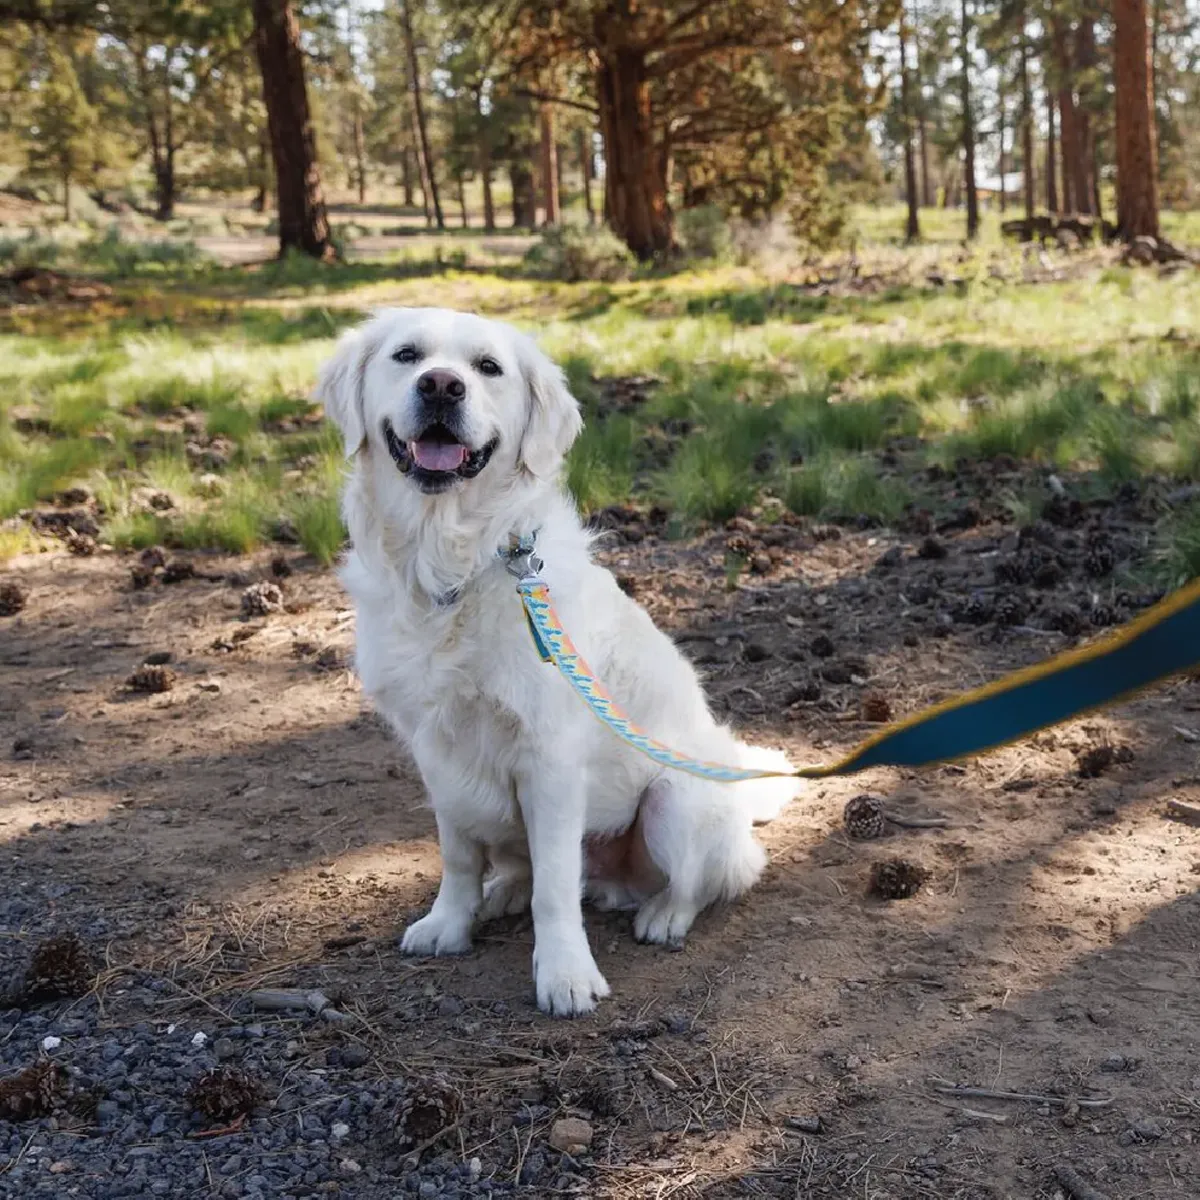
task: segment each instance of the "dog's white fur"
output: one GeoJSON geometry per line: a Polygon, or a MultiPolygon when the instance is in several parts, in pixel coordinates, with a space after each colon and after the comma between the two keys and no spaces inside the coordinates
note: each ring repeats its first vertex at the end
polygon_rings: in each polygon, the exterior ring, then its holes
{"type": "Polygon", "coordinates": [[[466,952],[475,923],[531,906],[535,933],[533,968],[539,1008],[556,1015],[586,1014],[609,990],[588,946],[581,913],[582,894],[601,907],[632,907],[637,938],[661,944],[681,940],[702,908],[746,891],[766,864],[751,824],[774,816],[796,791],[790,779],[720,785],[659,767],[621,742],[588,711],[556,671],[536,655],[511,576],[495,556],[511,534],[532,534],[562,623],[585,658],[637,724],[683,753],[744,765],[787,768],[782,753],[746,747],[712,718],[693,668],[589,553],[590,539],[558,481],[563,457],[581,428],[580,413],[561,373],[526,336],[500,323],[445,309],[392,309],[343,336],[316,392],[343,435],[351,468],[342,505],[353,545],[340,576],[357,606],[357,667],[365,690],[414,756],[435,811],[443,862],[441,886],[429,913],[405,931],[403,950],[424,956],[466,952]],[[468,384],[462,411],[472,449],[500,439],[485,470],[439,495],[426,495],[393,463],[380,429],[386,417],[405,441],[420,436],[415,378],[430,367],[454,369],[468,384]],[[417,365],[400,365],[392,354],[410,344],[423,354],[417,365]],[[488,378],[477,369],[484,354],[499,364],[503,375],[488,378]]]}

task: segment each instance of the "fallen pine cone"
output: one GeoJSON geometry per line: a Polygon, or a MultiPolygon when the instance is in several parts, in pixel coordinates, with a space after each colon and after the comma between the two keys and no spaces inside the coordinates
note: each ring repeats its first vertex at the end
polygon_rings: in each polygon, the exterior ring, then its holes
{"type": "Polygon", "coordinates": [[[218,1067],[203,1074],[189,1089],[186,1099],[190,1108],[212,1121],[228,1125],[240,1117],[248,1117],[265,1098],[265,1090],[259,1081],[242,1071],[232,1067],[218,1067]]]}
{"type": "Polygon", "coordinates": [[[17,614],[25,607],[27,600],[26,592],[16,582],[8,581],[0,584],[0,616],[12,616],[17,614]]]}
{"type": "Polygon", "coordinates": [[[872,692],[863,696],[861,704],[861,714],[863,720],[870,723],[887,724],[892,718],[892,712],[890,703],[886,697],[879,693],[872,692]]]}
{"type": "Polygon", "coordinates": [[[871,867],[870,893],[884,900],[894,900],[910,898],[916,894],[929,877],[929,870],[900,857],[877,862],[871,867]]]}
{"type": "Polygon", "coordinates": [[[174,559],[164,565],[162,576],[163,584],[174,584],[195,578],[196,574],[195,566],[191,561],[183,559],[174,559]]]}
{"type": "Polygon", "coordinates": [[[87,949],[75,933],[69,932],[45,939],[36,946],[24,982],[24,998],[26,1002],[37,1003],[85,995],[91,990],[95,976],[87,949]]]}
{"type": "Polygon", "coordinates": [[[135,669],[128,678],[127,685],[133,691],[151,694],[165,693],[173,688],[175,680],[175,674],[162,665],[142,665],[135,669]]]}
{"type": "Polygon", "coordinates": [[[283,611],[284,605],[282,592],[278,585],[263,580],[246,588],[241,597],[241,611],[247,617],[263,616],[283,611]]]}
{"type": "Polygon", "coordinates": [[[1106,743],[1088,749],[1080,753],[1077,758],[1078,775],[1083,778],[1096,778],[1105,773],[1109,767],[1116,763],[1122,764],[1132,761],[1134,757],[1133,752],[1126,746],[1115,747],[1106,743]]]}
{"type": "Polygon", "coordinates": [[[442,1076],[410,1080],[406,1091],[396,1110],[395,1129],[401,1145],[406,1149],[426,1144],[431,1139],[453,1127],[462,1114],[462,1097],[442,1076]]]}
{"type": "Polygon", "coordinates": [[[0,1120],[16,1122],[48,1116],[64,1104],[67,1097],[67,1073],[61,1065],[49,1060],[40,1060],[17,1074],[0,1081],[0,1120]]]}
{"type": "Polygon", "coordinates": [[[870,840],[880,837],[884,832],[886,819],[882,803],[873,796],[862,794],[851,799],[845,806],[843,813],[843,821],[848,834],[852,838],[858,840],[870,840]]]}

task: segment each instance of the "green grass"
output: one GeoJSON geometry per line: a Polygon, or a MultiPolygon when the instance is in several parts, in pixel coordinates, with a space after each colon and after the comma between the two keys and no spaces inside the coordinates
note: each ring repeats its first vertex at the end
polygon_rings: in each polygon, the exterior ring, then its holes
{"type": "MultiPolygon", "coordinates": [[[[353,261],[330,268],[296,258],[258,270],[218,269],[163,249],[58,245],[46,252],[115,280],[116,298],[96,306],[15,311],[0,322],[0,520],[45,499],[75,481],[90,485],[104,504],[104,536],[122,548],[154,543],[242,551],[267,543],[285,518],[314,558],[330,563],[345,540],[336,500],[344,467],[336,439],[310,422],[312,378],[339,332],[379,304],[442,303],[501,317],[530,329],[564,366],[585,411],[585,431],[568,458],[567,483],[586,512],[626,502],[665,505],[674,531],[687,532],[763,504],[822,519],[895,521],[920,497],[919,470],[928,464],[1005,457],[1081,475],[1098,491],[1151,475],[1200,482],[1200,276],[1097,266],[1061,283],[1025,284],[1020,249],[1000,243],[996,213],[987,214],[981,245],[964,261],[959,256],[961,213],[924,213],[925,246],[900,250],[897,210],[856,215],[861,272],[895,274],[897,283],[860,292],[817,287],[812,264],[711,265],[669,274],[644,272],[629,282],[562,284],[519,279],[507,265],[488,266],[469,237],[434,240],[388,262],[353,261]],[[652,375],[645,402],[618,412],[606,410],[606,378],[652,375]],[[170,492],[174,508],[146,512],[139,488],[170,492]],[[961,280],[958,286],[928,287],[924,276],[932,266],[961,280]],[[903,467],[883,459],[902,445],[903,467]]],[[[1164,535],[1163,559],[1184,574],[1200,566],[1189,540],[1199,518],[1164,535]]],[[[1037,513],[1040,498],[1026,491],[1002,498],[1016,519],[1037,513]]],[[[0,244],[12,262],[36,256],[40,243],[0,244]]],[[[1200,234],[1194,217],[1166,220],[1167,229],[1200,234]]],[[[29,546],[8,528],[0,556],[29,546]]]]}

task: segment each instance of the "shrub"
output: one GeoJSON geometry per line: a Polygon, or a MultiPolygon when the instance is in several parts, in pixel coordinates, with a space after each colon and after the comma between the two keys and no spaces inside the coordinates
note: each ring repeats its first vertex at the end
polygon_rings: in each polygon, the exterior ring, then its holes
{"type": "Polygon", "coordinates": [[[733,241],[732,232],[724,212],[717,205],[706,205],[682,210],[676,220],[676,231],[680,245],[687,256],[697,259],[725,259],[731,254],[733,241]]]}
{"type": "Polygon", "coordinates": [[[572,226],[547,230],[539,241],[525,254],[524,265],[530,273],[538,277],[568,282],[595,281],[610,282],[629,278],[635,264],[634,256],[627,246],[607,228],[590,229],[572,226]]]}

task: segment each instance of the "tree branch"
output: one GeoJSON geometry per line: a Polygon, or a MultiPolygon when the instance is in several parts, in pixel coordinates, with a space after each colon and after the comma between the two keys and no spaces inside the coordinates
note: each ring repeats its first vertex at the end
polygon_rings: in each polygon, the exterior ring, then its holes
{"type": "Polygon", "coordinates": [[[512,94],[544,102],[559,104],[589,113],[593,115],[598,115],[599,111],[598,107],[586,102],[549,94],[531,88],[515,88],[512,94]]]}

